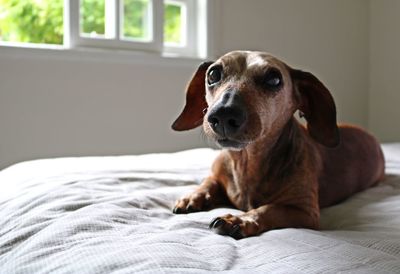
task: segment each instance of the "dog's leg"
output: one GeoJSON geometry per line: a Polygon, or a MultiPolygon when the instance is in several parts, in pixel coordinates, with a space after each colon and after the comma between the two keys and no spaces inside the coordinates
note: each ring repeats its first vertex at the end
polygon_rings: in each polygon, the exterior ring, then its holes
{"type": "Polygon", "coordinates": [[[212,177],[207,177],[201,184],[194,192],[190,194],[185,196],[177,201],[173,210],[173,212],[177,214],[188,213],[206,210],[209,210],[225,203],[228,201],[226,194],[222,186],[212,177]]]}
{"type": "Polygon", "coordinates": [[[234,216],[230,214],[214,219],[210,224],[210,229],[215,229],[217,233],[224,235],[228,235],[236,239],[240,239],[245,237],[254,236],[266,231],[277,228],[305,228],[318,229],[319,225],[319,216],[318,209],[312,212],[308,212],[292,206],[284,206],[268,204],[252,210],[238,216],[234,216]]]}

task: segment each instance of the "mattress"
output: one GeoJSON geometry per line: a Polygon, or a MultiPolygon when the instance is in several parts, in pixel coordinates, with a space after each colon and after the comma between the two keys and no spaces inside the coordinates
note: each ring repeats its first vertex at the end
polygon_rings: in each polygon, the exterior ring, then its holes
{"type": "Polygon", "coordinates": [[[321,215],[322,229],[318,231],[305,229],[282,229],[269,231],[257,236],[239,240],[216,234],[207,227],[212,219],[223,214],[238,214],[242,211],[229,208],[220,208],[205,212],[175,215],[171,210],[176,199],[194,189],[208,173],[212,161],[219,152],[211,149],[197,149],[173,153],[140,155],[135,156],[62,158],[30,161],[14,165],[0,172],[0,273],[203,273],[207,272],[242,273],[400,273],[400,144],[385,144],[383,147],[386,159],[386,180],[377,186],[358,194],[338,205],[322,210],[321,215]]]}

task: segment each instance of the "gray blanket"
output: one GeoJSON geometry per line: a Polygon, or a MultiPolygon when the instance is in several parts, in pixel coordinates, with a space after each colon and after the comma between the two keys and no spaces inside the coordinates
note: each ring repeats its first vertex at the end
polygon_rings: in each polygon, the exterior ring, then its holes
{"type": "Polygon", "coordinates": [[[208,229],[208,224],[213,218],[227,213],[238,214],[239,210],[225,208],[185,215],[174,215],[171,211],[175,200],[182,195],[193,190],[207,174],[211,163],[218,152],[210,149],[199,149],[170,154],[154,154],[135,156],[66,158],[31,161],[18,164],[0,172],[0,273],[201,273],[206,272],[245,273],[400,273],[400,175],[400,144],[384,145],[389,176],[385,182],[353,197],[342,204],[322,210],[322,231],[302,229],[283,229],[270,231],[258,236],[237,241],[229,237],[218,235],[208,229]]]}

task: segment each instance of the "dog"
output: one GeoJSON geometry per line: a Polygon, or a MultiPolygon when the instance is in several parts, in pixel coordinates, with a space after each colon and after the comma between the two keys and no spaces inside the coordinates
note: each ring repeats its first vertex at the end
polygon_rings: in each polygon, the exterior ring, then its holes
{"type": "Polygon", "coordinates": [[[173,210],[176,214],[188,213],[212,209],[224,205],[232,206],[245,212],[237,217],[229,214],[213,219],[208,227],[223,235],[228,235],[236,239],[257,235],[268,230],[283,228],[298,228],[319,229],[320,209],[339,203],[354,194],[375,185],[384,179],[384,158],[380,145],[374,137],[359,127],[348,125],[337,125],[335,103],[329,90],[311,73],[292,68],[268,53],[248,51],[234,51],[226,54],[214,62],[205,62],[200,65],[187,87],[185,107],[171,127],[177,131],[189,130],[202,125],[206,136],[215,141],[222,150],[212,165],[211,173],[194,192],[178,200],[173,210]],[[307,127],[298,121],[294,115],[297,111],[307,122],[307,127]]]}

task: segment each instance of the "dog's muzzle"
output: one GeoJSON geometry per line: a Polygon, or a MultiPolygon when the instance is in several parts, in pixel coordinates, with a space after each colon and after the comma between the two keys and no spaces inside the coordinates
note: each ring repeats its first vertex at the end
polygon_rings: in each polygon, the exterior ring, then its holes
{"type": "Polygon", "coordinates": [[[223,147],[231,147],[238,148],[241,142],[235,141],[235,138],[240,132],[243,128],[247,120],[247,114],[245,106],[240,96],[237,91],[228,91],[224,93],[219,102],[210,109],[207,119],[209,124],[212,129],[218,136],[217,143],[223,147]]]}

